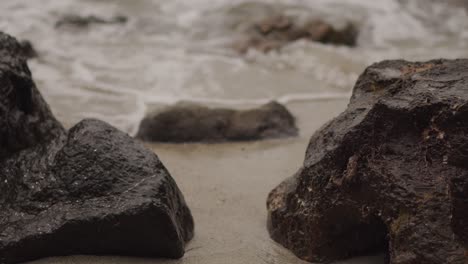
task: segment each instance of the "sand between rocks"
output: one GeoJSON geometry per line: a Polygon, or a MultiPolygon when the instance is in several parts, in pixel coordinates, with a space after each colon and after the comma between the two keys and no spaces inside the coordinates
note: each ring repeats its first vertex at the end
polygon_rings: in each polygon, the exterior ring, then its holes
{"type": "MultiPolygon", "coordinates": [[[[185,257],[179,260],[149,259],[121,257],[76,256],[53,258],[30,262],[32,264],[149,264],[157,263],[166,264],[213,264],[286,263],[297,264],[308,263],[300,260],[270,239],[266,227],[267,214],[265,204],[268,192],[285,178],[293,174],[301,166],[310,135],[322,125],[345,109],[348,100],[327,100],[329,101],[292,103],[286,105],[297,118],[300,134],[298,138],[239,143],[211,144],[148,144],[159,156],[177,182],[185,197],[195,219],[195,239],[187,245],[185,257]]],[[[383,256],[370,256],[339,262],[343,264],[383,264],[383,256]]]]}

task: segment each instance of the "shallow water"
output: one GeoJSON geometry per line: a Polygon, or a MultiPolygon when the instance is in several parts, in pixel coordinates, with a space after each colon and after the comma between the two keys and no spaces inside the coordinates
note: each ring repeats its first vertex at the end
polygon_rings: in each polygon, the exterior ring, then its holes
{"type": "Polygon", "coordinates": [[[148,109],[173,103],[179,100],[188,100],[225,105],[241,105],[258,104],[273,99],[285,102],[299,100],[320,100],[330,98],[346,98],[358,76],[366,66],[378,60],[400,58],[411,60],[424,60],[443,57],[448,58],[467,57],[468,21],[465,9],[456,4],[461,1],[399,0],[276,0],[251,1],[237,0],[173,0],[169,1],[147,0],[134,1],[120,0],[1,0],[0,5],[0,29],[23,39],[31,39],[42,57],[29,61],[36,83],[60,120],[69,126],[85,117],[100,118],[130,133],[135,133],[138,124],[148,109]],[[239,29],[274,10],[283,10],[290,15],[304,17],[321,17],[337,25],[349,19],[362,28],[357,48],[337,47],[301,41],[291,44],[279,52],[264,54],[252,51],[241,57],[230,48],[239,36],[239,29]],[[80,30],[54,28],[55,21],[65,14],[97,15],[108,18],[120,13],[129,17],[128,24],[96,25],[80,30]]]}

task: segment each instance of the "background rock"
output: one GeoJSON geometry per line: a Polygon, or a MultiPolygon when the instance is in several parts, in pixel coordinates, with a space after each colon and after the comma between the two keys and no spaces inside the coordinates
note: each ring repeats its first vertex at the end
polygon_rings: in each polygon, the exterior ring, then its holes
{"type": "Polygon", "coordinates": [[[212,109],[203,106],[191,104],[179,104],[164,111],[143,119],[136,137],[143,140],[161,142],[186,142],[207,141],[212,142],[246,140],[255,140],[269,138],[276,138],[297,135],[297,130],[294,118],[285,107],[275,102],[271,102],[258,108],[238,111],[230,109],[212,109]]]}
{"type": "Polygon", "coordinates": [[[338,45],[355,46],[357,41],[358,33],[356,26],[348,22],[343,28],[336,28],[332,25],[322,20],[310,20],[305,22],[301,22],[287,16],[281,15],[275,15],[259,21],[249,28],[246,33],[247,37],[246,40],[240,42],[235,45],[235,49],[241,53],[247,52],[249,48],[253,48],[265,52],[279,49],[290,43],[301,39],[328,44],[338,45]]]}
{"type": "Polygon", "coordinates": [[[93,24],[125,24],[129,18],[121,15],[117,15],[113,17],[108,19],[99,17],[94,15],[83,16],[75,15],[67,15],[56,22],[55,27],[58,28],[68,26],[79,28],[85,28],[93,24]]]}

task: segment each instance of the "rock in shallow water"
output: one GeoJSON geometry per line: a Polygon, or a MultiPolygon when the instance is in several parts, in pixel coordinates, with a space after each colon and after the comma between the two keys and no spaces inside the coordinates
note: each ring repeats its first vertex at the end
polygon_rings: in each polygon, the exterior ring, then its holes
{"type": "Polygon", "coordinates": [[[358,30],[355,25],[349,22],[341,28],[337,28],[330,24],[322,20],[312,20],[302,23],[290,17],[282,15],[274,15],[258,22],[248,29],[246,33],[246,39],[237,43],[233,47],[240,53],[245,53],[251,48],[253,48],[266,53],[272,50],[278,50],[290,43],[299,40],[305,40],[323,43],[324,44],[343,45],[352,47],[356,46],[358,34],[358,30]]]}
{"type": "Polygon", "coordinates": [[[260,107],[254,109],[238,111],[229,109],[211,109],[207,107],[191,104],[179,104],[160,113],[146,117],[141,123],[136,137],[144,140],[158,142],[211,142],[228,141],[255,140],[269,138],[277,138],[297,135],[297,129],[295,125],[295,119],[283,105],[275,102],[271,102],[260,107]]]}
{"type": "Polygon", "coordinates": [[[193,236],[193,219],[181,193],[173,179],[155,154],[125,134],[105,123],[97,120],[83,120],[67,133],[55,119],[33,83],[24,58],[19,53],[19,44],[12,38],[0,33],[0,117],[0,260],[2,264],[23,262],[44,257],[79,254],[110,255],[180,258],[184,253],[184,246],[193,236]]]}
{"type": "Polygon", "coordinates": [[[387,250],[389,263],[396,264],[423,263],[468,263],[468,213],[468,149],[468,60],[438,60],[424,63],[413,63],[402,61],[386,61],[370,66],[359,79],[347,110],[322,128],[311,138],[303,166],[296,175],[282,183],[269,194],[267,205],[269,213],[268,228],[272,238],[286,247],[305,260],[317,262],[328,262],[377,250],[387,250]]]}

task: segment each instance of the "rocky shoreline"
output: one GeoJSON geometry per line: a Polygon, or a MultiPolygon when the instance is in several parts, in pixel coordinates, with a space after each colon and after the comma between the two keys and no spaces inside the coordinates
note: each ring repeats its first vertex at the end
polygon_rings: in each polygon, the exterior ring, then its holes
{"type": "MultiPolygon", "coordinates": [[[[12,264],[27,261],[45,264],[99,264],[160,263],[181,264],[308,263],[407,264],[468,263],[468,138],[468,59],[442,59],[419,62],[387,60],[372,64],[359,76],[349,102],[331,95],[347,96],[345,88],[369,62],[398,56],[413,59],[435,54],[451,54],[447,58],[461,57],[456,52],[437,53],[436,49],[448,49],[467,34],[454,32],[463,27],[463,21],[449,20],[467,10],[442,10],[436,1],[418,2],[395,0],[393,6],[363,5],[373,11],[363,13],[347,4],[339,17],[328,17],[326,12],[312,12],[314,7],[277,5],[269,3],[232,3],[198,10],[193,6],[162,5],[136,4],[131,8],[120,6],[93,14],[97,9],[54,9],[27,22],[19,41],[0,31],[0,264],[12,264]],[[53,109],[55,116],[33,80],[28,61],[34,71],[50,77],[35,79],[42,92],[50,86],[78,90],[76,94],[54,90],[60,96],[43,93],[48,101],[59,104],[68,111],[60,121],[62,108],[53,109]],[[52,37],[48,41],[23,33],[34,31],[33,22],[42,19],[52,37]],[[389,26],[387,15],[394,14],[401,10],[404,22],[389,26]],[[436,35],[416,41],[410,37],[392,38],[392,34],[407,34],[436,35]],[[74,122],[83,114],[107,120],[115,126],[95,118],[74,122]],[[169,105],[161,110],[144,114],[146,109],[169,105]],[[364,24],[371,15],[378,22],[364,24]],[[346,16],[347,9],[360,15],[346,16]],[[102,15],[109,11],[126,15],[102,15]],[[435,23],[447,18],[447,26],[435,23]],[[431,45],[423,46],[423,40],[432,40],[431,45]],[[206,104],[188,103],[183,100],[202,102],[206,104]],[[405,26],[422,31],[411,32],[405,26]],[[79,113],[70,119],[70,113],[79,113]]],[[[465,6],[464,1],[453,0],[450,5],[465,6]]],[[[21,5],[7,7],[22,9],[21,5]]]]}
{"type": "Polygon", "coordinates": [[[54,117],[34,84],[20,43],[8,35],[0,33],[0,215],[0,264],[16,263],[54,256],[83,254],[104,255],[118,255],[179,258],[183,256],[185,244],[193,237],[194,222],[183,196],[167,170],[155,154],[124,133],[99,120],[86,119],[66,131],[54,117]]]}
{"type": "MultiPolygon", "coordinates": [[[[347,110],[327,124],[311,138],[304,165],[295,175],[275,188],[268,197],[268,229],[272,238],[307,261],[329,262],[382,250],[387,252],[387,263],[403,264],[420,262],[465,264],[467,245],[465,206],[468,186],[465,170],[465,95],[468,64],[466,60],[438,60],[421,63],[411,63],[403,61],[386,61],[370,66],[358,80],[347,110]]],[[[91,119],[82,121],[68,131],[55,119],[33,82],[21,44],[3,33],[0,38],[1,70],[3,97],[0,106],[0,133],[2,137],[0,181],[2,208],[0,215],[0,263],[8,264],[48,257],[80,254],[178,258],[183,257],[185,244],[193,238],[193,218],[178,187],[158,157],[127,135],[101,121],[91,119]]],[[[197,105],[181,104],[143,120],[138,138],[163,142],[182,142],[262,139],[297,135],[296,119],[284,106],[273,102],[256,109],[238,111],[227,109],[212,109],[197,105]]]]}

